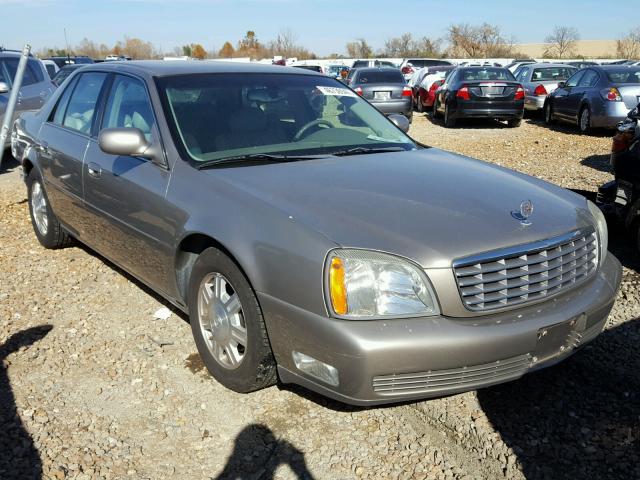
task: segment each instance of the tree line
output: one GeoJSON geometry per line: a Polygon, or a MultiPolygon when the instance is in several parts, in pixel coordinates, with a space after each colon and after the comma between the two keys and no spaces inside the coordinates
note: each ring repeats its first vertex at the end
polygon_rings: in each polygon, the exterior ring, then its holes
{"type": "MultiPolygon", "coordinates": [[[[446,58],[507,58],[524,56],[518,49],[514,38],[505,36],[498,26],[485,23],[478,25],[462,23],[449,25],[443,38],[423,37],[416,38],[411,32],[386,39],[382,48],[375,50],[364,37],[346,43],[344,53],[333,53],[327,58],[338,58],[342,57],[357,58],[385,57],[392,58],[415,57],[446,58]]],[[[250,30],[237,42],[227,41],[218,49],[212,47],[207,50],[200,42],[178,46],[168,52],[163,52],[148,41],[126,36],[111,46],[96,43],[86,38],[70,49],[42,48],[37,52],[41,57],[75,55],[86,55],[92,58],[103,58],[108,55],[124,55],[136,59],[148,59],[161,58],[167,55],[192,57],[198,59],[248,57],[252,59],[272,58],[276,56],[302,59],[317,59],[317,55],[300,44],[295,33],[288,28],[279,32],[275,39],[265,42],[259,40],[255,31],[250,30]]],[[[545,39],[547,46],[543,58],[574,58],[579,56],[578,43],[580,37],[577,29],[567,26],[556,26],[545,39]]],[[[629,59],[640,59],[640,26],[616,39],[616,56],[629,59]]],[[[615,56],[613,51],[609,56],[615,56]]]]}

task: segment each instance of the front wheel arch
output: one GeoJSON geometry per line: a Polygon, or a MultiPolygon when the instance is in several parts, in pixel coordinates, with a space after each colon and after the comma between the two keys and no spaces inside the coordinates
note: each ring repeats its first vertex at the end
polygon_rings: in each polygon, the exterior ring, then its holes
{"type": "Polygon", "coordinates": [[[241,271],[253,289],[252,281],[246,270],[231,251],[223,244],[212,236],[205,234],[196,232],[185,235],[179,243],[175,254],[174,265],[175,279],[180,301],[187,307],[189,283],[192,269],[197,259],[202,252],[208,248],[212,247],[218,249],[230,258],[241,271]]]}

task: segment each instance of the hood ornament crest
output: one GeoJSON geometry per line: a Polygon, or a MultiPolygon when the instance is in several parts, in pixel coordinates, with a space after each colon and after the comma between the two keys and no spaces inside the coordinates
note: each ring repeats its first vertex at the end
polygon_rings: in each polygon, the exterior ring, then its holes
{"type": "Polygon", "coordinates": [[[520,221],[521,225],[528,226],[532,223],[528,218],[533,214],[534,208],[533,204],[531,200],[528,200],[521,202],[519,210],[515,210],[511,211],[512,217],[520,221]]]}

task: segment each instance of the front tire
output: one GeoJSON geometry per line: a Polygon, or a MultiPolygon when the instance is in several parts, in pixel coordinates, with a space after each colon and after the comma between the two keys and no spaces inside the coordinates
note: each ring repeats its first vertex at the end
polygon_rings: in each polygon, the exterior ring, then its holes
{"type": "Polygon", "coordinates": [[[439,116],[438,108],[437,103],[437,99],[434,99],[434,102],[432,108],[432,115],[433,119],[437,119],[439,116]]]}
{"type": "Polygon", "coordinates": [[[44,247],[50,249],[64,248],[72,244],[73,240],[60,224],[50,205],[44,186],[42,178],[36,168],[32,168],[27,177],[28,203],[32,226],[35,234],[40,244],[44,247]]]}
{"type": "Polygon", "coordinates": [[[556,121],[553,115],[553,108],[550,102],[546,102],[544,106],[544,116],[545,122],[547,125],[551,125],[556,123],[556,121]]]}
{"type": "Polygon", "coordinates": [[[246,393],[274,385],[277,379],[276,364],[270,346],[262,313],[256,296],[247,279],[237,265],[219,249],[209,248],[202,252],[194,264],[190,279],[188,298],[191,328],[198,351],[203,362],[213,377],[225,387],[240,393],[246,393]]]}
{"type": "Polygon", "coordinates": [[[424,113],[424,105],[423,107],[422,101],[419,95],[416,98],[416,105],[417,103],[416,109],[418,113],[424,113]]]}

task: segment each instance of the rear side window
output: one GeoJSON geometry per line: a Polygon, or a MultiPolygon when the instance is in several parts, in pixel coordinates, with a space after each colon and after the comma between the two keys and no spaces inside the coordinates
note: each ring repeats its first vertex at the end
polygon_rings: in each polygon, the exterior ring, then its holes
{"type": "Polygon", "coordinates": [[[599,77],[595,71],[591,70],[586,70],[583,76],[577,85],[580,87],[594,87],[598,83],[599,77]]]}
{"type": "Polygon", "coordinates": [[[152,108],[145,88],[142,82],[133,78],[117,74],[111,88],[104,115],[102,128],[128,128],[132,127],[140,129],[144,134],[148,142],[151,141],[152,132],[155,124],[152,108]]]}
{"type": "Polygon", "coordinates": [[[405,83],[404,77],[399,70],[380,70],[376,71],[368,71],[360,72],[357,79],[357,83],[405,83]]]}
{"type": "Polygon", "coordinates": [[[98,98],[107,75],[106,73],[90,72],[81,75],[77,82],[70,99],[64,117],[63,126],[80,132],[88,135],[90,132],[98,98]]]}
{"type": "Polygon", "coordinates": [[[569,79],[566,83],[567,88],[568,87],[573,87],[577,86],[578,82],[580,81],[584,74],[584,70],[580,71],[579,71],[571,77],[569,79]]]}
{"type": "Polygon", "coordinates": [[[77,80],[77,77],[65,90],[60,97],[53,113],[52,117],[48,120],[57,125],[62,126],[63,124],[64,117],[69,101],[77,80]]]}
{"type": "Polygon", "coordinates": [[[640,84],[640,69],[629,68],[628,70],[620,71],[607,71],[606,73],[609,80],[614,83],[640,84]]]}

